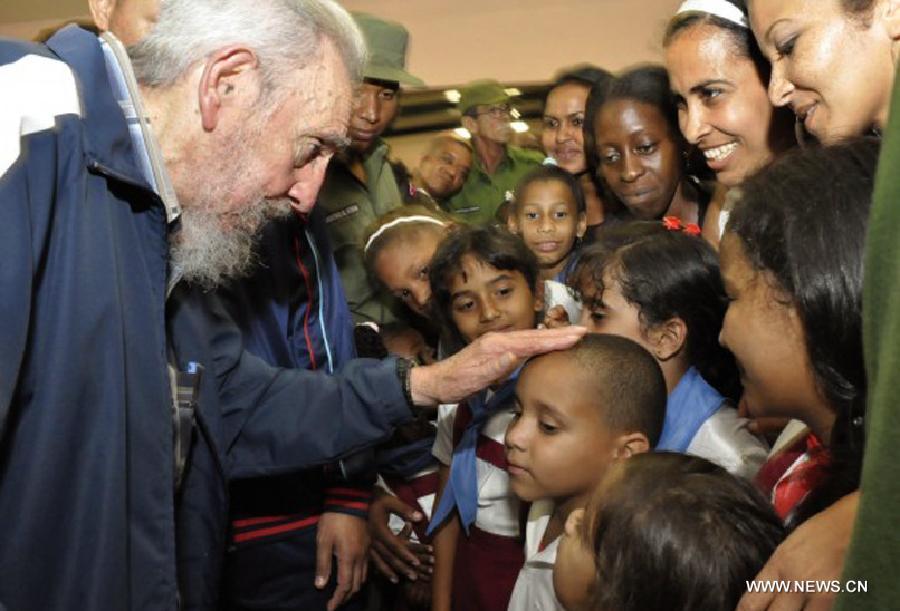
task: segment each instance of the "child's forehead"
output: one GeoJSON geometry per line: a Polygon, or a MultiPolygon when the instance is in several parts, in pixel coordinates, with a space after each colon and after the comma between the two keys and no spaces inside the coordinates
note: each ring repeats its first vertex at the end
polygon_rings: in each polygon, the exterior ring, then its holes
{"type": "Polygon", "coordinates": [[[447,231],[447,227],[432,223],[427,223],[423,222],[397,227],[399,241],[406,244],[414,243],[418,244],[427,245],[434,244],[436,246],[443,238],[447,231]]]}
{"type": "Polygon", "coordinates": [[[518,393],[521,400],[539,399],[562,412],[570,412],[574,415],[600,415],[603,408],[604,395],[596,389],[595,376],[579,363],[570,351],[558,351],[546,354],[529,361],[522,374],[530,383],[523,385],[519,384],[518,393]]]}
{"type": "Polygon", "coordinates": [[[461,258],[459,264],[450,275],[451,288],[460,290],[471,288],[478,285],[495,282],[507,278],[515,280],[520,279],[525,280],[524,275],[519,270],[498,268],[473,254],[468,253],[461,258]]]}
{"type": "Polygon", "coordinates": [[[523,190],[521,195],[522,205],[533,205],[543,203],[558,203],[562,202],[573,206],[576,204],[574,194],[567,184],[560,180],[553,178],[535,180],[528,184],[523,190]]]}
{"type": "Polygon", "coordinates": [[[613,253],[604,258],[585,262],[577,266],[575,272],[571,277],[571,281],[582,295],[593,295],[600,297],[599,290],[621,290],[622,279],[624,272],[619,261],[615,258],[613,253]]]}
{"type": "Polygon", "coordinates": [[[401,225],[394,227],[382,238],[383,242],[379,246],[376,257],[385,260],[406,260],[412,254],[410,249],[414,249],[418,254],[418,251],[428,251],[431,255],[437,248],[446,233],[446,228],[436,224],[428,223],[414,223],[401,225]]]}

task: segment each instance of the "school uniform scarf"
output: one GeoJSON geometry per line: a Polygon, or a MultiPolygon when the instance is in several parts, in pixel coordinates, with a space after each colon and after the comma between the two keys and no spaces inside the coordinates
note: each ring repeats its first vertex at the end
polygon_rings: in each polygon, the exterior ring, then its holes
{"type": "Polygon", "coordinates": [[[477,445],[480,432],[488,419],[511,400],[514,392],[518,370],[488,399],[486,390],[481,391],[467,401],[472,415],[472,419],[463,433],[459,442],[454,449],[450,469],[450,476],[428,528],[429,536],[447,518],[456,506],[463,527],[468,535],[470,525],[475,522],[478,504],[477,445]]]}

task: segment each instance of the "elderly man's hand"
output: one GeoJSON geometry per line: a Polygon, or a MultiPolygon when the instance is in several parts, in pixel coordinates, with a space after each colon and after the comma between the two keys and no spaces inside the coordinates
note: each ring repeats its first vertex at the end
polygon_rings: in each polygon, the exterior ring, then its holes
{"type": "MultiPolygon", "coordinates": [[[[824,511],[809,519],[795,530],[777,549],[757,576],[754,581],[831,581],[840,579],[858,508],[859,492],[854,492],[838,501],[824,511]]],[[[738,604],[737,611],[824,611],[831,608],[835,600],[836,593],[805,593],[793,592],[746,592],[738,604]]]]}
{"type": "Polygon", "coordinates": [[[315,586],[320,589],[325,587],[329,580],[332,568],[333,558],[337,557],[337,583],[335,591],[327,606],[328,611],[333,611],[359,591],[367,576],[367,557],[369,545],[369,538],[365,520],[359,517],[335,512],[324,512],[321,517],[317,529],[316,570],[315,586]]]}
{"type": "Polygon", "coordinates": [[[558,329],[516,331],[501,333],[487,333],[453,356],[433,365],[413,368],[410,375],[410,386],[415,405],[428,405],[457,402],[509,375],[528,357],[551,351],[567,349],[576,343],[587,331],[583,327],[572,326],[558,329]]]}

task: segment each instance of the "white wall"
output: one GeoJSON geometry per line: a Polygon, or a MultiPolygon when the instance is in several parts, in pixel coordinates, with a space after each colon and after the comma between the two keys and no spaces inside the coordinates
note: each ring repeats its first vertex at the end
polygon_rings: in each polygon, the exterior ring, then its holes
{"type": "MultiPolygon", "coordinates": [[[[343,0],[347,9],[365,11],[404,23],[411,32],[410,68],[431,86],[457,84],[477,78],[491,76],[508,81],[539,81],[549,79],[558,68],[586,61],[615,70],[634,63],[660,60],[660,40],[665,23],[679,4],[678,0],[343,0]]],[[[30,39],[44,28],[87,15],[87,0],[0,0],[0,35],[30,39]]]]}
{"type": "Polygon", "coordinates": [[[614,71],[636,63],[661,60],[661,38],[667,21],[677,8],[679,0],[383,0],[346,0],[342,3],[349,9],[365,11],[404,23],[411,32],[410,69],[430,86],[457,84],[482,77],[493,77],[508,81],[540,81],[549,79],[559,68],[588,61],[614,71]]]}
{"type": "MultiPolygon", "coordinates": [[[[344,0],[342,4],[351,10],[363,11],[404,23],[412,35],[408,62],[410,71],[424,79],[429,86],[457,85],[477,78],[492,77],[511,82],[546,81],[562,67],[587,61],[614,71],[636,63],[661,60],[661,38],[666,23],[681,1],[679,0],[344,0]]],[[[0,0],[0,35],[29,38],[41,30],[87,13],[87,0],[0,0]],[[42,8],[50,2],[54,9],[42,8]]],[[[414,165],[425,143],[419,136],[396,138],[394,154],[414,165]]]]}

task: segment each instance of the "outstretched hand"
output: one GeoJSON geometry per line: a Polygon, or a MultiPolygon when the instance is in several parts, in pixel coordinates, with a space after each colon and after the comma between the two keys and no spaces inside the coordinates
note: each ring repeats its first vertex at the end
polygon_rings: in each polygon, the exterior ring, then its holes
{"type": "Polygon", "coordinates": [[[550,351],[567,349],[576,343],[587,331],[583,327],[569,326],[565,328],[517,331],[485,334],[451,357],[429,366],[417,367],[411,371],[410,386],[414,403],[418,405],[428,405],[457,402],[507,377],[529,357],[550,351]]]}

